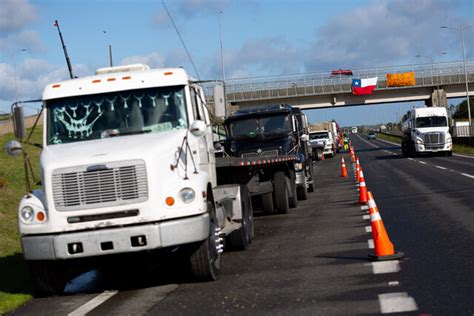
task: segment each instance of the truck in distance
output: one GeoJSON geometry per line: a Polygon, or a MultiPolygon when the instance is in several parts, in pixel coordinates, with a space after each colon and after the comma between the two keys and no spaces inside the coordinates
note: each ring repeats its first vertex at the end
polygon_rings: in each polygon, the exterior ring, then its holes
{"type": "Polygon", "coordinates": [[[407,112],[402,119],[402,135],[401,150],[404,157],[425,153],[441,153],[447,156],[452,156],[452,139],[449,131],[447,111],[445,107],[426,107],[422,108],[415,108],[407,112]]]}
{"type": "MultiPolygon", "coordinates": [[[[265,105],[246,108],[242,108],[226,119],[225,124],[228,136],[226,147],[226,151],[230,156],[243,158],[256,157],[263,159],[272,156],[281,156],[294,155],[298,158],[293,164],[281,165],[272,169],[265,169],[259,180],[265,182],[275,176],[277,172],[284,173],[289,189],[290,206],[295,207],[298,199],[303,200],[307,198],[307,192],[314,191],[314,185],[312,161],[310,149],[308,144],[307,125],[307,119],[300,109],[286,104],[265,105]]],[[[250,194],[260,195],[258,189],[250,194]]],[[[274,199],[280,199],[275,190],[274,199]]],[[[262,201],[265,210],[268,203],[262,201]]],[[[274,185],[279,181],[273,180],[274,185]]],[[[268,198],[262,196],[263,200],[268,198]]]]}

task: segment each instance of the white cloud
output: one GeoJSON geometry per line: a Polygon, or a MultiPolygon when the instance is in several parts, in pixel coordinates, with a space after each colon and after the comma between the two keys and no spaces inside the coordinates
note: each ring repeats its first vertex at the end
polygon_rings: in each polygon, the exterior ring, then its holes
{"type": "Polygon", "coordinates": [[[36,10],[33,6],[29,4],[27,0],[1,0],[0,21],[0,33],[5,32],[10,32],[19,30],[23,28],[25,24],[29,24],[37,19],[37,15],[36,10]]]}
{"type": "Polygon", "coordinates": [[[446,24],[455,25],[462,23],[462,19],[456,12],[455,8],[450,2],[444,1],[425,0],[415,1],[395,0],[391,1],[374,1],[365,6],[357,8],[335,17],[324,27],[318,30],[310,49],[311,55],[307,52],[305,59],[307,70],[328,69],[335,67],[369,67],[393,65],[401,62],[414,61],[414,56],[418,54],[427,55],[435,55],[447,49],[456,39],[446,38],[439,26],[446,24]]]}

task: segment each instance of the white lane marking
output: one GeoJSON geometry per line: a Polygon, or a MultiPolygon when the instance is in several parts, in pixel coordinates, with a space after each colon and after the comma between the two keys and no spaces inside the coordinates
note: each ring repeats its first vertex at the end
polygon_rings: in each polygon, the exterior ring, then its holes
{"type": "Polygon", "coordinates": [[[119,292],[117,291],[105,291],[92,299],[72,312],[67,315],[70,316],[79,316],[84,315],[91,311],[113,296],[119,292]]]}
{"type": "Polygon", "coordinates": [[[417,161],[415,159],[411,158],[407,158],[407,159],[413,161],[417,161]]]}
{"type": "Polygon", "coordinates": [[[474,179],[474,175],[467,174],[465,173],[461,173],[461,175],[474,179]]]}
{"type": "Polygon", "coordinates": [[[361,208],[361,210],[365,211],[363,210],[368,210],[369,208],[369,206],[367,205],[362,205],[361,208]]]}
{"type": "Polygon", "coordinates": [[[374,249],[374,243],[373,239],[369,239],[368,242],[368,248],[370,249],[374,249]]]}
{"type": "Polygon", "coordinates": [[[398,259],[393,261],[387,261],[373,262],[372,265],[373,273],[376,274],[395,273],[400,271],[401,269],[398,259]]]}
{"type": "Polygon", "coordinates": [[[406,292],[399,292],[395,293],[391,293],[381,294],[378,295],[380,307],[382,313],[392,313],[403,312],[414,311],[418,310],[417,304],[413,298],[409,296],[406,292]]]}
{"type": "Polygon", "coordinates": [[[389,281],[388,284],[390,286],[396,286],[400,285],[399,281],[389,281]]]}
{"type": "Polygon", "coordinates": [[[437,168],[443,170],[447,170],[447,168],[440,166],[434,166],[437,168]]]}
{"type": "Polygon", "coordinates": [[[364,215],[362,216],[364,220],[370,220],[371,216],[370,218],[370,215],[364,215]]]}
{"type": "Polygon", "coordinates": [[[417,161],[421,164],[422,164],[426,165],[427,163],[423,161],[417,161]]]}
{"type": "Polygon", "coordinates": [[[459,154],[457,154],[453,153],[453,156],[457,156],[467,158],[474,159],[474,156],[470,156],[459,154]]]}
{"type": "Polygon", "coordinates": [[[372,232],[372,227],[371,226],[367,226],[366,225],[365,230],[367,233],[372,232]]]}

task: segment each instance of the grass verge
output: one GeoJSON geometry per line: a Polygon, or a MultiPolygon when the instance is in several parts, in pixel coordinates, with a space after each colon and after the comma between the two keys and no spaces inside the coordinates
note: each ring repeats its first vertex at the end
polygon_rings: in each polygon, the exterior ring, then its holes
{"type": "MultiPolygon", "coordinates": [[[[27,266],[23,258],[19,238],[19,234],[17,226],[17,209],[20,198],[25,194],[23,160],[21,157],[9,157],[3,149],[8,140],[14,139],[13,134],[7,134],[0,137],[0,249],[0,315],[12,310],[24,303],[31,298],[32,289],[27,266]]],[[[35,176],[39,177],[38,166],[40,149],[36,147],[28,145],[23,145],[24,149],[29,155],[35,172],[35,176]]],[[[31,141],[37,143],[41,143],[41,126],[33,133],[31,141]]]]}

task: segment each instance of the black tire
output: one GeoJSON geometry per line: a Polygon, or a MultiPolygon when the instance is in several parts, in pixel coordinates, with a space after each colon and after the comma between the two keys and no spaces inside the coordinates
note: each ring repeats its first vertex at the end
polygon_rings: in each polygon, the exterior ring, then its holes
{"type": "Polygon", "coordinates": [[[452,151],[449,151],[445,153],[445,156],[448,157],[452,156],[452,151]]]}
{"type": "Polygon", "coordinates": [[[289,205],[289,196],[288,191],[289,191],[287,178],[284,172],[280,171],[275,173],[273,182],[274,188],[274,198],[276,211],[281,214],[285,214],[288,213],[289,205]]]}
{"type": "Polygon", "coordinates": [[[32,280],[33,284],[34,296],[37,297],[42,297],[55,295],[59,295],[63,294],[66,285],[68,280],[66,271],[65,270],[65,265],[63,262],[55,261],[29,261],[29,266],[32,280]]]}
{"type": "Polygon", "coordinates": [[[241,228],[232,232],[226,239],[226,246],[228,246],[233,250],[246,250],[251,242],[253,233],[253,211],[251,202],[251,198],[250,194],[246,185],[240,185],[241,194],[242,222],[241,228]]]}
{"type": "Polygon", "coordinates": [[[209,235],[204,241],[202,241],[190,256],[191,272],[198,281],[213,281],[217,279],[220,273],[221,267],[221,254],[217,249],[219,236],[215,236],[217,226],[217,222],[213,203],[210,201],[207,202],[207,208],[210,216],[209,235]]]}
{"type": "Polygon", "coordinates": [[[296,208],[297,206],[297,190],[296,183],[295,172],[291,170],[290,173],[290,177],[289,179],[287,178],[289,190],[289,207],[292,208],[296,208]]]}
{"type": "Polygon", "coordinates": [[[262,203],[262,208],[263,212],[267,214],[271,214],[275,212],[273,197],[272,191],[261,195],[262,203]]]}

